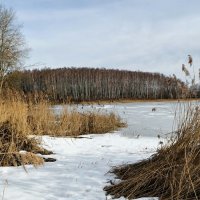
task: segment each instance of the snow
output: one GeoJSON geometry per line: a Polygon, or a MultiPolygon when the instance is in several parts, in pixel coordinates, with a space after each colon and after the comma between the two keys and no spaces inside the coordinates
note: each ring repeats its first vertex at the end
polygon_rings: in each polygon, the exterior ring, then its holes
{"type": "MultiPolygon", "coordinates": [[[[109,111],[114,109],[119,113],[121,117],[127,121],[129,127],[113,133],[109,133],[101,135],[85,135],[83,139],[67,138],[54,138],[47,136],[42,136],[43,146],[54,152],[54,155],[49,156],[58,159],[53,163],[45,163],[42,167],[35,168],[32,166],[26,166],[26,171],[21,167],[0,167],[0,199],[9,200],[15,199],[26,200],[101,200],[111,199],[109,197],[106,198],[103,188],[109,180],[114,178],[112,174],[107,173],[112,166],[119,165],[126,163],[133,163],[143,159],[147,158],[153,154],[159,146],[160,139],[158,139],[156,126],[159,125],[159,129],[164,129],[164,132],[168,132],[172,128],[168,125],[172,123],[171,114],[168,109],[162,109],[170,106],[168,104],[157,104],[160,106],[156,114],[151,112],[151,108],[157,106],[154,104],[131,104],[109,105],[105,106],[109,111]],[[167,117],[168,123],[162,126],[167,117]],[[134,127],[137,126],[136,133],[134,127]],[[155,133],[152,135],[153,129],[155,133]],[[148,135],[148,130],[151,133],[148,135]]],[[[57,113],[61,107],[55,107],[57,113]]]]}
{"type": "Polygon", "coordinates": [[[103,189],[109,179],[114,177],[107,173],[112,166],[127,163],[132,163],[148,157],[155,152],[159,142],[157,138],[150,137],[132,138],[123,137],[118,133],[109,133],[111,134],[99,135],[87,135],[84,139],[61,138],[54,138],[46,136],[43,136],[43,140],[44,146],[53,151],[55,154],[50,156],[57,159],[57,161],[53,163],[46,163],[42,166],[36,169],[32,166],[26,166],[27,173],[24,171],[23,167],[6,167],[0,168],[1,184],[1,196],[4,192],[4,200],[18,199],[23,200],[53,200],[57,199],[62,200],[66,199],[71,200],[75,200],[79,199],[84,200],[101,200],[106,199],[103,189]]]}

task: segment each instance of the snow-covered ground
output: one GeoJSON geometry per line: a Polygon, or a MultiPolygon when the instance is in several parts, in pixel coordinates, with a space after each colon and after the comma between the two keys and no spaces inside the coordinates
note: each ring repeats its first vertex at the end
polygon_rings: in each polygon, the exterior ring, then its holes
{"type": "Polygon", "coordinates": [[[147,157],[151,155],[157,148],[159,141],[158,139],[152,137],[132,138],[123,137],[117,133],[111,133],[113,134],[97,135],[87,135],[85,139],[53,138],[45,136],[43,139],[44,145],[55,152],[53,156],[58,160],[53,163],[45,163],[45,165],[36,169],[31,166],[26,166],[27,174],[22,167],[15,168],[13,167],[6,167],[0,168],[1,186],[1,195],[3,195],[3,191],[5,188],[4,195],[4,199],[7,200],[17,199],[24,200],[55,200],[57,199],[62,200],[66,199],[73,200],[104,200],[106,199],[104,191],[102,190],[109,178],[111,178],[109,174],[106,174],[109,170],[111,166],[118,165],[124,163],[132,163],[147,157]]]}
{"type": "MultiPolygon", "coordinates": [[[[162,104],[156,103],[152,104],[141,103],[140,105],[134,104],[106,105],[103,109],[113,110],[117,112],[121,117],[127,121],[129,127],[118,131],[114,133],[110,133],[102,135],[86,135],[84,139],[61,138],[53,138],[46,136],[42,136],[43,145],[56,154],[49,156],[58,159],[53,163],[46,163],[42,166],[36,169],[32,166],[26,166],[27,173],[22,167],[4,167],[0,168],[0,199],[9,200],[17,199],[22,200],[107,200],[103,188],[112,177],[108,172],[112,166],[119,165],[125,163],[133,163],[148,157],[154,153],[159,145],[160,140],[157,136],[157,126],[163,128],[163,132],[168,132],[171,128],[173,121],[172,115],[168,108],[168,104],[162,104]],[[152,112],[151,107],[158,107],[156,112],[152,112]],[[135,135],[134,123],[137,131],[142,131],[135,135]],[[153,130],[156,132],[152,135],[153,130]],[[168,125],[166,128],[166,120],[168,125]],[[150,133],[148,134],[148,129],[150,133]]],[[[60,109],[58,106],[54,109],[60,109]]]]}

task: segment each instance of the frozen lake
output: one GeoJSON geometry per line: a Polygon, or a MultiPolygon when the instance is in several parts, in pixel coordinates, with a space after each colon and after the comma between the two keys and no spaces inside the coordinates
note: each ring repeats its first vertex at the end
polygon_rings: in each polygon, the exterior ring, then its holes
{"type": "MultiPolygon", "coordinates": [[[[176,124],[173,123],[177,121],[174,119],[175,113],[178,112],[178,105],[176,100],[171,102],[148,102],[122,103],[99,105],[91,105],[81,106],[83,105],[72,106],[72,108],[77,108],[80,112],[84,112],[86,110],[95,110],[105,112],[113,112],[117,114],[128,124],[127,128],[122,129],[120,132],[123,136],[130,137],[137,137],[138,135],[143,136],[153,136],[164,135],[173,131],[176,129],[176,124]],[[156,111],[152,111],[153,108],[156,111]]],[[[64,108],[61,106],[54,106],[53,108],[57,114],[64,108]]]]}
{"type": "Polygon", "coordinates": [[[143,136],[154,136],[161,135],[167,133],[172,132],[174,119],[174,115],[176,108],[176,103],[164,103],[166,102],[161,103],[155,102],[157,103],[148,102],[144,102],[146,103],[131,103],[125,104],[107,105],[103,106],[109,111],[113,111],[117,113],[123,120],[127,122],[128,126],[127,128],[121,130],[121,134],[128,137],[137,137],[138,135],[143,136]],[[151,110],[155,108],[155,112],[151,110]]]}
{"type": "MultiPolygon", "coordinates": [[[[18,199],[23,200],[78,200],[107,200],[112,198],[106,197],[103,188],[109,180],[114,178],[108,173],[112,166],[120,165],[124,163],[133,163],[146,158],[155,153],[163,138],[157,138],[158,134],[163,135],[166,133],[171,132],[174,119],[174,114],[177,109],[177,103],[173,102],[146,102],[144,103],[129,103],[123,104],[121,103],[109,105],[84,106],[78,105],[78,109],[81,111],[95,109],[104,112],[108,112],[112,111],[120,115],[121,118],[127,122],[128,127],[112,133],[97,135],[86,135],[84,139],[64,138],[54,138],[46,136],[42,136],[43,146],[56,153],[50,156],[58,160],[53,163],[46,163],[42,166],[36,169],[32,166],[26,166],[27,174],[22,167],[0,167],[0,198],[6,200],[18,199]],[[151,110],[155,107],[155,112],[151,110]]],[[[53,109],[58,114],[63,108],[62,106],[54,106],[53,109]]]]}

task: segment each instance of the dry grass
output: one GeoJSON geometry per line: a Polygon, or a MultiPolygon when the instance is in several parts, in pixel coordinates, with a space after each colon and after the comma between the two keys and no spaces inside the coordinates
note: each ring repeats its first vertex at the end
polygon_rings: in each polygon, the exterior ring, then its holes
{"type": "Polygon", "coordinates": [[[93,113],[95,112],[79,113],[77,110],[69,111],[66,107],[60,115],[56,115],[50,107],[51,106],[48,102],[43,100],[39,101],[26,101],[19,95],[12,95],[7,99],[0,98],[0,166],[17,166],[23,164],[31,164],[38,165],[43,163],[44,159],[36,154],[38,153],[43,154],[49,154],[50,152],[40,147],[40,141],[31,135],[40,135],[63,136],[77,136],[82,134],[95,133],[104,133],[112,131],[124,126],[119,117],[112,113],[110,114],[104,114],[99,112],[93,113]]]}
{"type": "Polygon", "coordinates": [[[159,197],[160,200],[167,200],[171,199],[176,200],[194,200],[200,199],[200,115],[199,108],[197,107],[194,109],[188,109],[185,120],[174,139],[166,146],[157,151],[158,152],[148,159],[139,162],[135,164],[127,165],[116,167],[111,170],[121,181],[117,182],[105,187],[104,190],[115,198],[123,196],[129,199],[144,197],[159,197]]]}
{"type": "Polygon", "coordinates": [[[59,115],[55,115],[51,109],[49,109],[49,103],[41,102],[35,106],[31,106],[29,114],[28,120],[34,134],[38,135],[65,136],[76,136],[86,134],[98,134],[110,132],[122,127],[126,126],[126,124],[122,122],[120,118],[113,113],[103,113],[98,111],[88,112],[78,112],[77,109],[70,110],[67,107],[63,109],[62,113],[59,115]]]}
{"type": "Polygon", "coordinates": [[[27,122],[28,108],[27,104],[23,103],[19,100],[11,101],[12,100],[6,101],[0,99],[0,166],[15,166],[23,164],[32,164],[36,165],[44,163],[41,157],[35,155],[35,153],[40,153],[44,151],[41,147],[39,147],[40,142],[34,138],[29,137],[31,130],[27,122]],[[25,151],[29,153],[21,153],[21,151],[25,151]],[[29,156],[32,159],[28,159],[29,156]]]}

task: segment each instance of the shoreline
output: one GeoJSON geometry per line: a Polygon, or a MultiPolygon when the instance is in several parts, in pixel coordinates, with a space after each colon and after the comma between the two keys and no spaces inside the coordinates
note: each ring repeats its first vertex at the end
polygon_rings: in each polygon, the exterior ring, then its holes
{"type": "Polygon", "coordinates": [[[138,103],[142,102],[140,103],[151,102],[184,102],[195,101],[199,101],[200,99],[200,98],[185,98],[183,99],[127,99],[111,100],[100,100],[90,101],[74,102],[70,103],[73,104],[78,104],[87,105],[100,104],[98,105],[107,104],[124,103],[138,103]]]}

